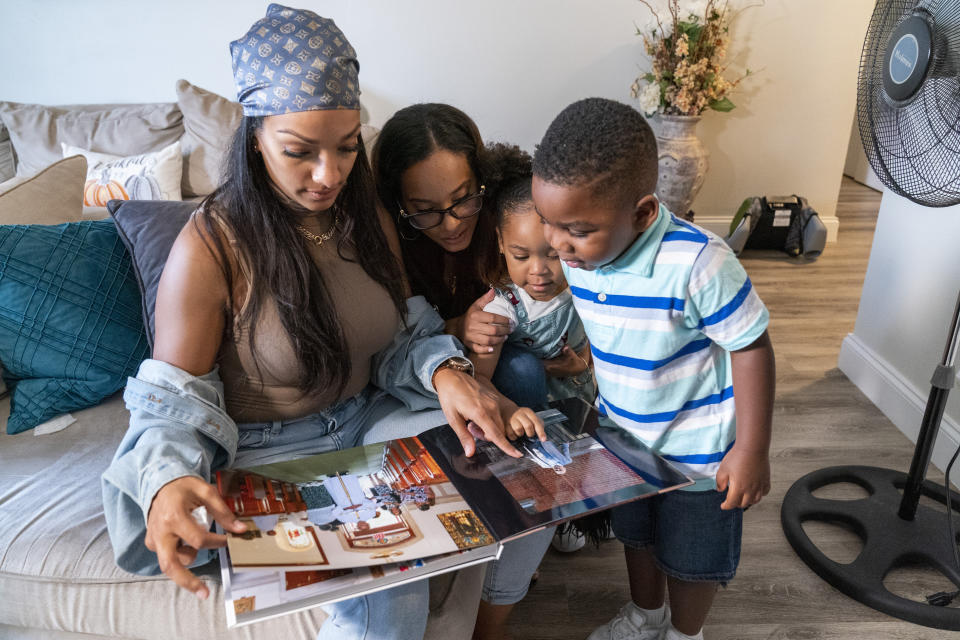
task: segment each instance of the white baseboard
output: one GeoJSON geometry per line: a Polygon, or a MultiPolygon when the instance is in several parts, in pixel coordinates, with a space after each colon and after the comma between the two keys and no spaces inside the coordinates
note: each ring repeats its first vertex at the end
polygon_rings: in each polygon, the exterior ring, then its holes
{"type": "MultiPolygon", "coordinates": [[[[694,221],[696,224],[722,237],[728,236],[732,216],[702,216],[696,215],[694,221]]],[[[827,228],[827,242],[830,243],[836,242],[839,229],[839,219],[835,216],[830,217],[821,217],[821,220],[827,228]]]]}
{"type": "MultiPolygon", "coordinates": [[[[919,390],[888,363],[867,346],[854,334],[848,334],[843,341],[838,362],[838,367],[912,442],[916,442],[930,389],[919,390]]],[[[960,427],[950,416],[944,415],[933,451],[932,463],[943,472],[960,443],[960,427]]],[[[960,486],[960,469],[955,465],[951,475],[953,484],[960,486]]],[[[931,374],[936,363],[931,363],[931,374]]]]}

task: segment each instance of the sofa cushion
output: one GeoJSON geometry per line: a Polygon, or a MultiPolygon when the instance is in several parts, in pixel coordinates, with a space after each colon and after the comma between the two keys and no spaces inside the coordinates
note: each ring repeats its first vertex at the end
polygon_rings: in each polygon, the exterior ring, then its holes
{"type": "Polygon", "coordinates": [[[33,174],[62,157],[61,143],[120,156],[131,156],[161,149],[180,139],[184,132],[181,113],[175,103],[132,104],[128,105],[84,105],[50,106],[0,101],[0,120],[8,130],[18,162],[17,176],[33,174]]]}
{"type": "Polygon", "coordinates": [[[218,184],[221,170],[221,162],[242,119],[242,111],[240,105],[214,93],[195,86],[181,78],[176,84],[177,103],[183,115],[184,133],[182,140],[183,150],[183,171],[182,190],[185,197],[211,194],[218,184]]]}
{"type": "Polygon", "coordinates": [[[104,207],[110,199],[132,200],[181,200],[181,181],[183,161],[181,155],[181,145],[178,141],[158,151],[127,157],[95,152],[62,143],[63,156],[81,155],[87,159],[87,171],[83,194],[83,205],[87,207],[104,207]]]}
{"type": "Polygon", "coordinates": [[[136,280],[142,299],[142,319],[148,342],[152,350],[155,332],[154,309],[159,281],[169,253],[177,236],[197,206],[196,202],[112,201],[108,206],[121,238],[133,261],[136,280]]]}
{"type": "Polygon", "coordinates": [[[87,163],[83,156],[73,156],[58,160],[31,177],[18,177],[0,184],[0,224],[26,224],[30,223],[52,225],[80,220],[82,209],[82,195],[87,163]]]}
{"type": "Polygon", "coordinates": [[[9,433],[24,431],[58,415],[97,404],[122,387],[148,353],[138,291],[131,262],[114,225],[109,221],[70,223],[56,226],[8,225],[0,227],[0,356],[6,381],[12,393],[12,411],[6,427],[9,433]]]}

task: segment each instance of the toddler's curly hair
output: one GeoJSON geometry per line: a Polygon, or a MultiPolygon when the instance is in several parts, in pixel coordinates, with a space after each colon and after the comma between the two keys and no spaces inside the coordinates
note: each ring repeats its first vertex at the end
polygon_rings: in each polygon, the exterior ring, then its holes
{"type": "Polygon", "coordinates": [[[486,146],[486,159],[488,163],[487,180],[487,193],[490,194],[493,210],[496,214],[498,227],[502,226],[505,216],[527,203],[532,201],[531,184],[533,173],[533,162],[530,154],[523,150],[519,146],[502,143],[493,143],[486,146]]]}
{"type": "MultiPolygon", "coordinates": [[[[487,193],[492,205],[492,210],[496,217],[496,227],[501,230],[508,217],[532,203],[531,185],[533,173],[531,155],[518,146],[504,143],[493,143],[486,145],[484,157],[487,193]]],[[[485,281],[493,286],[503,286],[510,282],[509,275],[502,255],[495,269],[487,270],[483,275],[485,281]]]]}

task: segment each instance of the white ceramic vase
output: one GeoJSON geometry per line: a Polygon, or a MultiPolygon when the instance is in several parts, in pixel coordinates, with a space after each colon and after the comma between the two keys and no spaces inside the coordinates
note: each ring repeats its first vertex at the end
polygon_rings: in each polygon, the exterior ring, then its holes
{"type": "Polygon", "coordinates": [[[701,121],[701,116],[683,116],[659,114],[652,121],[658,144],[659,176],[656,192],[661,202],[675,215],[693,220],[690,206],[702,186],[709,165],[708,160],[709,153],[695,134],[697,124],[701,121]]]}

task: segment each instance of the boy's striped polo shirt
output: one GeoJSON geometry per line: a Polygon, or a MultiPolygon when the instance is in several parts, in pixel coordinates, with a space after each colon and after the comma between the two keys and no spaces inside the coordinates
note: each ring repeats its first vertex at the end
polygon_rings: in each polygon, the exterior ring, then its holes
{"type": "Polygon", "coordinates": [[[627,430],[697,481],[694,490],[715,489],[715,474],[720,462],[735,440],[735,412],[729,351],[747,347],[764,333],[770,316],[734,254],[718,236],[675,217],[662,204],[656,221],[616,261],[592,271],[562,266],[591,344],[599,390],[598,410],[627,430]]]}

